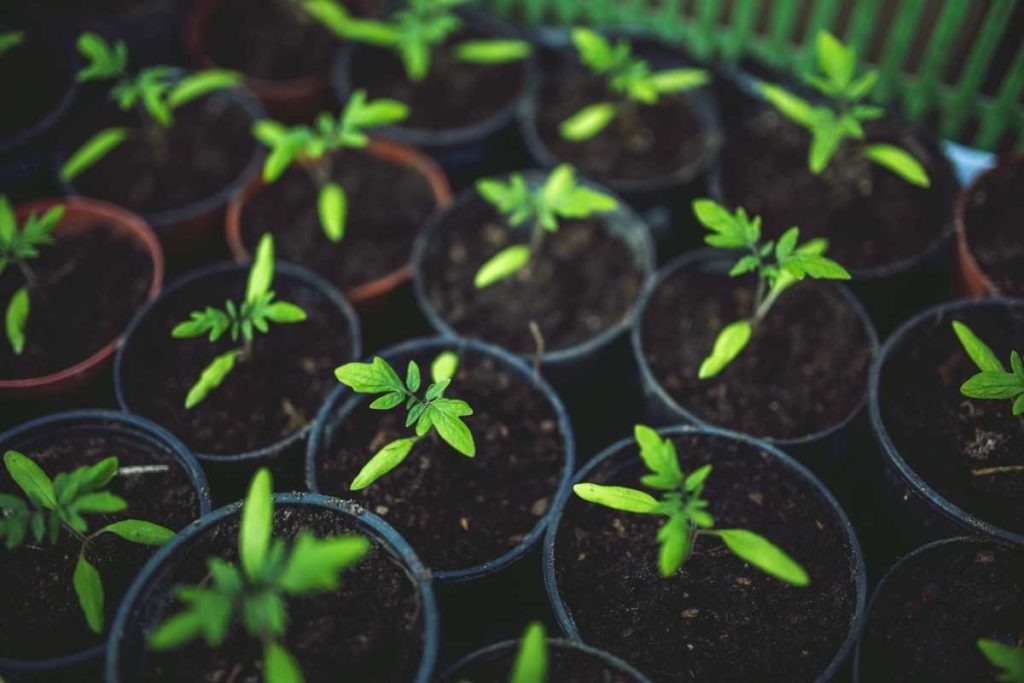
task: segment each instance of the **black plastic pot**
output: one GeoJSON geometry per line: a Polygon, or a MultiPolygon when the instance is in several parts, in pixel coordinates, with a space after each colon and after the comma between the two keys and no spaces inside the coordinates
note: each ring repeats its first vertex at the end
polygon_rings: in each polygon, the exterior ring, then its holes
{"type": "MultiPolygon", "coordinates": [[[[430,155],[450,173],[472,179],[482,166],[491,165],[495,158],[505,156],[515,140],[514,119],[517,106],[527,96],[535,76],[535,65],[532,57],[523,62],[526,74],[522,92],[495,115],[474,125],[447,129],[413,128],[401,125],[387,126],[380,129],[380,136],[418,148],[430,155]]],[[[340,102],[346,102],[355,88],[352,81],[352,68],[367,50],[380,49],[349,42],[340,49],[333,63],[330,78],[334,98],[340,102]]],[[[491,15],[480,12],[463,10],[458,13],[467,27],[495,37],[521,40],[524,36],[513,26],[491,15]]]]}
{"type": "MultiPolygon", "coordinates": [[[[199,520],[158,551],[150,560],[131,586],[117,614],[112,627],[105,664],[105,683],[136,682],[146,658],[145,635],[168,614],[172,601],[178,567],[205,535],[214,531],[218,525],[239,514],[242,506],[240,502],[216,510],[199,520]]],[[[402,566],[419,597],[423,614],[423,652],[414,683],[428,683],[433,671],[439,639],[438,627],[439,619],[429,571],[424,568],[413,551],[398,533],[377,516],[350,502],[310,493],[291,493],[274,495],[275,508],[294,507],[325,508],[351,520],[356,527],[402,566]]]]}
{"type": "MultiPolygon", "coordinates": [[[[274,473],[279,489],[301,488],[301,460],[307,437],[314,428],[311,423],[297,430],[281,440],[247,452],[231,454],[196,453],[196,457],[211,478],[218,500],[237,500],[243,496],[246,484],[253,473],[261,467],[269,467],[274,473]]],[[[196,270],[180,278],[165,289],[161,295],[139,312],[129,326],[122,346],[118,350],[114,363],[114,389],[119,408],[132,413],[133,407],[130,396],[126,395],[124,377],[126,357],[132,354],[146,354],[146,348],[136,348],[135,333],[147,315],[182,288],[198,280],[231,272],[247,272],[248,265],[221,263],[196,270]]],[[[275,267],[275,277],[292,279],[307,288],[325,305],[335,307],[348,322],[348,333],[352,348],[352,358],[359,358],[361,351],[361,335],[357,316],[352,307],[336,289],[310,271],[295,265],[278,262],[275,267]]],[[[350,359],[338,358],[339,364],[350,359]]]]}
{"type": "Polygon", "coordinates": [[[1024,534],[1000,528],[959,507],[941,495],[917,474],[901,455],[885,425],[880,404],[881,377],[894,352],[906,342],[911,333],[922,328],[941,329],[952,336],[951,322],[961,310],[979,308],[1002,308],[1024,311],[1024,299],[991,299],[981,301],[961,300],[929,308],[906,321],[887,339],[870,372],[868,395],[868,410],[873,434],[882,458],[883,475],[882,479],[886,502],[889,507],[888,521],[890,534],[895,530],[903,541],[913,546],[937,539],[957,535],[984,535],[1024,545],[1024,534]]]}
{"type": "MultiPolygon", "coordinates": [[[[682,434],[694,434],[743,442],[768,454],[791,470],[794,477],[803,479],[811,484],[832,509],[839,524],[845,533],[851,553],[848,559],[851,570],[855,577],[856,591],[855,605],[847,637],[826,669],[816,680],[822,683],[832,680],[843,670],[857,640],[864,620],[867,597],[867,576],[864,560],[856,534],[842,507],[832,494],[807,468],[772,444],[749,436],[712,427],[684,427],[661,428],[658,433],[664,437],[682,434]]],[[[543,546],[543,566],[544,580],[549,600],[557,622],[563,633],[573,642],[582,642],[574,617],[560,595],[557,579],[558,570],[555,565],[555,546],[563,511],[573,492],[570,487],[555,502],[553,511],[554,517],[545,535],[543,546]]],[[[635,448],[635,441],[630,436],[610,446],[580,469],[573,478],[572,485],[586,481],[602,466],[618,471],[628,468],[636,469],[638,476],[643,470],[641,461],[631,453],[635,448]],[[627,452],[631,457],[627,460],[623,457],[627,452]]]]}
{"type": "MultiPolygon", "coordinates": [[[[203,472],[194,457],[181,441],[159,426],[145,419],[124,413],[104,410],[82,410],[54,414],[31,421],[0,434],[0,452],[11,450],[29,452],[39,443],[64,434],[93,434],[116,435],[119,440],[133,443],[157,453],[170,457],[186,472],[196,491],[201,515],[207,514],[211,508],[210,490],[203,472]]],[[[12,682],[20,680],[84,680],[99,668],[99,661],[106,651],[107,643],[103,642],[86,650],[44,660],[25,660],[0,658],[0,677],[9,676],[12,682]]]]}

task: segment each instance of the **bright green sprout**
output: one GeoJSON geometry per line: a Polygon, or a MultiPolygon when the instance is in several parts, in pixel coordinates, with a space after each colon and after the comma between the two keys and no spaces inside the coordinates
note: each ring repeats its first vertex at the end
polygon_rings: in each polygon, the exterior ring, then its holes
{"type": "Polygon", "coordinates": [[[20,45],[24,43],[27,35],[22,31],[10,31],[8,32],[0,32],[0,56],[20,45]]]}
{"type": "Polygon", "coordinates": [[[585,218],[594,214],[615,211],[619,205],[615,198],[579,184],[573,167],[562,163],[551,172],[543,185],[532,190],[521,174],[511,174],[508,184],[494,179],[482,179],[476,182],[476,190],[486,201],[494,206],[512,228],[528,225],[532,231],[529,244],[517,244],[504,248],[482,265],[474,277],[475,288],[482,289],[507,278],[526,267],[542,241],[545,232],[557,232],[560,218],[571,219],[585,218]]]}
{"type": "Polygon", "coordinates": [[[1016,416],[1024,414],[1024,363],[1019,352],[1012,350],[1010,356],[1011,372],[1006,369],[989,346],[974,334],[968,326],[958,321],[953,321],[953,328],[965,351],[980,371],[965,382],[960,389],[962,396],[978,399],[1010,400],[1012,404],[1012,413],[1016,416]]]}
{"type": "Polygon", "coordinates": [[[270,323],[285,324],[303,322],[307,316],[305,311],[293,303],[275,300],[275,293],[270,289],[274,274],[274,250],[272,237],[266,233],[261,239],[249,272],[245,300],[240,304],[227,300],[223,310],[211,306],[202,311],[193,311],[189,320],[179,323],[172,331],[173,338],[182,339],[208,335],[210,342],[215,342],[228,332],[233,342],[243,339],[243,345],[217,356],[203,371],[200,377],[187,394],[184,407],[190,409],[206,398],[211,391],[219,386],[235,366],[236,362],[243,362],[251,357],[255,332],[268,333],[270,323]]]}
{"type": "Polygon", "coordinates": [[[79,544],[78,558],[72,577],[73,585],[89,628],[98,635],[104,628],[104,590],[99,572],[87,558],[89,544],[103,533],[111,533],[133,543],[154,546],[162,545],[174,537],[174,531],[144,520],[127,519],[105,525],[90,533],[85,515],[118,513],[126,509],[128,503],[124,499],[104,489],[118,473],[119,463],[117,457],[109,457],[93,465],[58,474],[53,480],[31,459],[16,451],[6,451],[3,462],[11,477],[25,495],[27,501],[14,495],[0,493],[0,538],[4,538],[6,549],[19,548],[30,534],[36,543],[47,541],[52,545],[56,544],[62,531],[74,538],[79,544]]]}
{"type": "Polygon", "coordinates": [[[1001,670],[997,680],[1003,683],[1024,683],[1024,646],[1012,647],[991,639],[980,639],[976,642],[978,647],[990,663],[1001,670]]]}
{"type": "Polygon", "coordinates": [[[709,463],[688,474],[682,472],[674,444],[649,427],[636,425],[635,438],[640,450],[640,456],[650,473],[641,476],[641,482],[647,487],[661,492],[661,501],[641,490],[625,487],[583,483],[574,485],[573,491],[584,500],[618,510],[642,514],[662,515],[667,518],[657,533],[660,572],[663,577],[673,576],[685,562],[697,537],[704,535],[718,536],[735,555],[767,574],[796,586],[807,586],[810,582],[805,570],[782,550],[760,535],[744,529],[714,529],[714,519],[707,510],[709,502],[702,497],[705,483],[713,468],[709,463]]]}
{"type": "Polygon", "coordinates": [[[539,622],[531,622],[527,627],[520,642],[520,644],[508,683],[546,683],[548,675],[549,662],[546,636],[544,626],[539,622]]]}
{"type": "Polygon", "coordinates": [[[791,226],[778,240],[761,243],[761,218],[756,216],[751,219],[741,207],[731,214],[722,206],[709,199],[697,199],[692,206],[697,219],[711,232],[705,237],[705,242],[714,247],[744,250],[750,252],[738,260],[729,272],[734,278],[754,271],[757,276],[754,309],[750,318],[730,323],[720,331],[712,351],[699,368],[698,377],[703,380],[717,375],[745,348],[757,327],[783,292],[797,282],[807,277],[818,279],[849,280],[851,275],[838,263],[823,256],[829,244],[823,238],[812,239],[798,246],[799,229],[791,226]]]}
{"type": "MultiPolygon", "coordinates": [[[[469,0],[409,0],[404,9],[396,12],[386,21],[353,18],[340,6],[324,0],[305,3],[306,9],[327,27],[342,38],[393,50],[398,53],[408,78],[416,83],[422,81],[428,73],[436,51],[447,48],[446,42],[450,36],[462,28],[463,22],[455,12],[458,7],[468,4],[469,0]]],[[[479,64],[500,64],[525,60],[531,55],[531,46],[524,41],[507,39],[488,39],[461,42],[451,47],[453,58],[465,62],[479,64]]]]}
{"type": "Polygon", "coordinates": [[[52,207],[41,216],[32,212],[19,231],[14,211],[6,195],[0,195],[0,276],[11,264],[21,271],[25,284],[15,292],[7,303],[5,317],[6,338],[14,354],[19,356],[24,350],[26,339],[26,329],[30,312],[30,291],[40,284],[28,261],[39,257],[39,248],[53,243],[52,232],[63,216],[66,208],[61,205],[52,207]]]}
{"type": "Polygon", "coordinates": [[[614,44],[600,34],[586,28],[574,28],[572,38],[581,60],[591,71],[605,80],[609,91],[616,99],[588,105],[561,123],[560,134],[564,139],[576,142],[592,139],[618,117],[633,118],[637,105],[656,105],[662,95],[683,92],[705,85],[709,80],[708,71],[695,68],[680,68],[653,72],[646,61],[632,55],[632,47],[627,40],[619,40],[614,44]]]}
{"type": "MultiPolygon", "coordinates": [[[[812,140],[808,155],[808,166],[814,174],[822,173],[847,140],[863,140],[865,136],[862,123],[880,118],[885,111],[879,106],[861,103],[877,83],[878,71],[868,71],[856,78],[856,51],[844,45],[828,31],[823,30],[817,35],[816,47],[817,63],[820,73],[808,75],[806,79],[809,84],[832,102],[833,106],[816,106],[778,86],[763,82],[758,84],[758,89],[782,114],[811,133],[812,140]]],[[[922,164],[909,152],[895,145],[879,143],[858,146],[857,151],[869,160],[896,174],[909,183],[922,187],[930,187],[930,180],[922,164]]]]}
{"type": "Polygon", "coordinates": [[[177,587],[176,596],[186,607],[163,622],[148,636],[149,649],[157,651],[175,650],[201,637],[209,647],[216,648],[223,644],[233,621],[237,621],[251,637],[263,644],[263,676],[265,683],[300,683],[304,680],[300,666],[282,644],[288,625],[286,598],[337,590],[341,573],[360,562],[370,550],[370,541],[359,534],[318,538],[310,531],[302,530],[289,548],[283,539],[273,538],[274,507],[271,474],[264,467],[255,474],[242,509],[238,540],[240,566],[216,557],[207,559],[208,576],[201,584],[177,587]]]}
{"type": "MultiPolygon", "coordinates": [[[[135,110],[140,118],[143,135],[163,154],[167,153],[166,129],[173,125],[173,111],[213,91],[235,87],[241,82],[241,77],[233,72],[215,69],[200,71],[178,78],[174,67],[154,66],[146,68],[134,75],[128,73],[128,49],[122,40],[112,45],[96,34],[87,32],[80,35],[76,46],[89,63],[76,74],[79,82],[115,80],[109,95],[123,112],[135,110]]],[[[63,164],[60,174],[63,181],[70,181],[89,168],[130,137],[132,131],[123,127],[103,129],[88,140],[63,164]]]]}
{"type": "Polygon", "coordinates": [[[319,187],[318,208],[322,229],[331,242],[339,242],[345,234],[348,199],[344,188],[333,180],[334,151],[347,148],[364,148],[369,142],[365,130],[388,125],[404,120],[409,113],[406,105],[395,100],[383,99],[368,101],[364,90],[356,90],[337,119],[328,113],[321,113],[314,126],[301,125],[289,127],[272,120],[262,120],[256,123],[253,130],[255,137],[272,150],[264,163],[263,174],[264,181],[270,183],[278,179],[297,159],[319,187]]]}
{"type": "Polygon", "coordinates": [[[405,427],[412,427],[415,423],[415,436],[398,439],[387,444],[365,464],[349,486],[352,491],[364,489],[395,468],[406,458],[415,444],[432,430],[444,441],[462,455],[474,457],[477,449],[472,434],[461,418],[473,414],[473,409],[464,400],[445,398],[444,394],[457,368],[457,358],[454,363],[446,354],[442,354],[432,364],[433,382],[427,387],[422,399],[418,394],[421,387],[421,376],[418,364],[414,361],[409,362],[404,383],[392,367],[382,358],[376,357],[369,363],[352,362],[339,367],[335,371],[337,379],[357,393],[382,395],[370,404],[370,409],[387,410],[405,404],[407,415],[405,427]]]}

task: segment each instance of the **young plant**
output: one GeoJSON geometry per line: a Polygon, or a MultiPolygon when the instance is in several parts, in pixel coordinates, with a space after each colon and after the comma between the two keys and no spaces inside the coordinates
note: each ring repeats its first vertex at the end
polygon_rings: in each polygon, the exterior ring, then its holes
{"type": "Polygon", "coordinates": [[[637,107],[656,105],[662,95],[682,92],[700,87],[709,81],[709,75],[705,70],[696,68],[681,68],[652,72],[647,61],[632,55],[632,47],[628,41],[621,39],[613,43],[595,31],[576,27],[572,32],[572,39],[582,63],[605,81],[611,100],[588,105],[561,123],[560,134],[566,140],[577,142],[593,138],[618,117],[628,120],[635,118],[637,107]]]}
{"type": "Polygon", "coordinates": [[[486,201],[494,206],[512,228],[528,225],[531,232],[529,244],[517,244],[504,248],[482,265],[474,277],[474,287],[481,289],[507,278],[526,267],[541,243],[545,232],[557,232],[560,219],[577,219],[616,210],[619,205],[615,198],[577,183],[574,167],[562,163],[550,173],[543,185],[532,190],[520,174],[511,175],[508,184],[494,179],[482,179],[476,182],[476,190],[486,201]]]}
{"type": "Polygon", "coordinates": [[[463,62],[487,65],[521,61],[529,57],[531,49],[527,42],[513,39],[487,39],[463,41],[453,46],[447,45],[448,38],[461,29],[464,23],[455,11],[458,7],[468,4],[469,0],[408,0],[404,9],[396,12],[386,21],[352,18],[341,6],[328,7],[322,3],[310,3],[306,8],[326,26],[342,38],[392,50],[398,53],[408,79],[414,82],[423,81],[437,52],[441,50],[450,50],[455,59],[463,62]]]}
{"type": "Polygon", "coordinates": [[[287,598],[337,590],[341,573],[360,562],[370,550],[370,541],[356,534],[318,539],[311,531],[302,530],[289,548],[283,539],[273,538],[273,504],[271,475],[265,467],[255,474],[242,509],[238,540],[240,566],[216,557],[207,559],[208,575],[200,584],[177,587],[176,596],[186,607],[163,622],[148,636],[149,649],[157,651],[175,650],[201,637],[209,647],[216,648],[223,644],[232,623],[236,621],[254,639],[261,643],[263,652],[263,679],[268,683],[300,683],[304,680],[300,666],[282,644],[288,625],[287,598]]]}
{"type": "Polygon", "coordinates": [[[1010,356],[1010,372],[1006,369],[989,346],[979,338],[975,334],[968,326],[958,321],[953,321],[953,328],[965,351],[980,371],[965,382],[960,388],[961,395],[969,398],[1011,401],[1013,415],[1018,416],[1024,414],[1024,363],[1019,352],[1012,350],[1010,356]]]}
{"type": "Polygon", "coordinates": [[[640,450],[640,456],[649,472],[641,477],[642,484],[661,493],[660,500],[641,490],[625,487],[583,483],[574,485],[573,491],[584,500],[617,510],[642,514],[660,515],[667,518],[657,534],[660,574],[666,578],[675,574],[686,561],[697,538],[703,535],[718,536],[729,550],[740,558],[767,574],[796,586],[809,586],[809,578],[805,570],[782,550],[760,535],[745,529],[715,529],[714,517],[707,511],[708,501],[702,497],[705,484],[713,466],[706,464],[686,475],[682,470],[674,444],[649,427],[636,425],[635,438],[640,450]]]}
{"type": "Polygon", "coordinates": [[[267,233],[261,238],[249,273],[244,301],[238,304],[230,300],[226,301],[224,310],[209,306],[205,310],[192,312],[190,318],[174,327],[172,337],[179,339],[192,338],[207,335],[210,342],[215,342],[228,332],[232,341],[242,340],[242,345],[219,355],[203,370],[200,377],[191,388],[185,400],[185,408],[190,409],[206,398],[209,393],[220,385],[238,362],[244,362],[252,357],[255,332],[268,333],[269,323],[284,324],[297,323],[306,320],[306,312],[294,303],[275,300],[275,293],[270,289],[274,275],[274,250],[272,237],[267,233]]]}
{"type": "Polygon", "coordinates": [[[26,36],[23,31],[10,31],[8,32],[0,32],[0,56],[20,45],[24,43],[26,36]]]}
{"type": "Polygon", "coordinates": [[[62,533],[74,538],[79,545],[77,562],[72,577],[73,585],[88,626],[96,634],[102,633],[104,626],[104,590],[99,572],[87,558],[90,543],[104,533],[113,534],[133,543],[154,546],[162,545],[174,537],[174,531],[144,520],[127,519],[105,525],[90,533],[86,515],[119,513],[127,508],[126,500],[104,489],[118,473],[119,465],[117,457],[109,457],[91,466],[83,466],[69,472],[59,474],[52,480],[33,460],[16,451],[7,451],[4,456],[5,467],[26,498],[0,493],[0,538],[4,538],[7,550],[21,547],[30,535],[36,544],[46,541],[55,546],[62,533]]]}
{"type": "Polygon", "coordinates": [[[520,642],[520,644],[508,683],[546,683],[548,674],[549,662],[546,636],[544,626],[539,622],[531,622],[527,627],[520,642]]]}
{"type": "Polygon", "coordinates": [[[356,90],[337,119],[328,113],[319,114],[315,126],[300,125],[289,128],[273,120],[261,120],[255,124],[253,132],[256,138],[271,150],[264,164],[263,178],[268,184],[278,179],[297,159],[319,188],[318,209],[322,230],[331,241],[339,243],[345,234],[348,199],[344,188],[333,180],[334,151],[347,148],[364,148],[370,140],[364,131],[405,120],[409,112],[406,105],[395,100],[383,99],[368,101],[364,90],[356,90]]]}
{"type": "Polygon", "coordinates": [[[710,231],[704,241],[711,246],[728,249],[740,249],[749,252],[738,260],[728,274],[735,277],[754,272],[757,278],[753,311],[749,318],[731,323],[721,330],[710,354],[702,363],[697,375],[701,379],[711,378],[720,373],[745,348],[757,327],[783,292],[797,282],[807,277],[818,279],[849,280],[851,275],[838,263],[824,256],[828,243],[823,238],[813,239],[798,245],[799,229],[791,226],[778,240],[761,243],[761,218],[756,216],[751,219],[741,207],[731,214],[722,206],[709,199],[698,199],[693,202],[694,213],[700,222],[710,231]]]}
{"type": "Polygon", "coordinates": [[[812,139],[808,154],[808,166],[813,173],[820,174],[835,157],[859,155],[901,177],[907,182],[920,187],[929,187],[930,180],[922,164],[909,152],[898,146],[886,143],[852,144],[852,141],[862,141],[865,136],[862,123],[880,118],[885,111],[879,106],[862,103],[878,81],[878,71],[868,71],[856,78],[856,51],[844,45],[828,31],[822,30],[816,40],[817,65],[820,73],[806,76],[807,83],[830,101],[830,105],[817,106],[776,85],[763,82],[758,84],[759,91],[785,116],[810,132],[812,139]]]}
{"type": "Polygon", "coordinates": [[[53,243],[52,232],[63,216],[65,209],[63,205],[54,206],[40,216],[32,212],[19,231],[14,211],[6,195],[0,195],[0,276],[11,265],[19,269],[25,284],[12,295],[6,306],[5,320],[6,336],[13,353],[18,356],[23,352],[26,341],[26,329],[30,313],[30,291],[39,285],[39,280],[28,262],[38,257],[40,247],[53,243]]]}
{"type": "Polygon", "coordinates": [[[339,367],[335,371],[337,379],[357,393],[382,394],[369,405],[372,410],[387,410],[403,405],[407,413],[405,427],[414,427],[415,435],[394,440],[383,447],[363,466],[350,485],[352,492],[364,489],[395,468],[406,458],[415,444],[429,434],[436,435],[461,454],[471,458],[475,456],[476,448],[472,433],[461,418],[474,414],[473,409],[464,400],[444,398],[458,363],[453,354],[444,353],[432,363],[432,382],[420,398],[421,376],[418,364],[414,360],[408,363],[404,382],[386,360],[376,356],[370,363],[352,362],[339,367]]]}
{"type": "MultiPolygon", "coordinates": [[[[133,74],[128,73],[128,52],[123,40],[111,45],[95,33],[84,33],[77,39],[77,47],[88,63],[77,75],[78,82],[113,81],[109,96],[123,112],[135,111],[139,119],[142,135],[161,157],[168,153],[166,131],[173,126],[175,110],[213,91],[234,87],[241,82],[240,76],[233,72],[215,69],[200,71],[179,77],[175,68],[166,66],[152,66],[133,74]]],[[[95,164],[132,135],[132,131],[125,127],[114,127],[98,131],[65,161],[59,174],[64,181],[70,181],[95,164]]]]}
{"type": "Polygon", "coordinates": [[[1024,683],[1024,646],[1012,647],[995,640],[987,639],[979,639],[976,644],[988,661],[995,667],[1001,670],[998,680],[1004,683],[1024,683]]]}

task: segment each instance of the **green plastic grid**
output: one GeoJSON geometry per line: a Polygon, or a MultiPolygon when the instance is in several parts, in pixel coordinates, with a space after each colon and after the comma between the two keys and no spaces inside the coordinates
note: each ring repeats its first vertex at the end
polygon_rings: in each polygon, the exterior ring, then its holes
{"type": "Polygon", "coordinates": [[[498,12],[533,26],[542,23],[645,26],[670,41],[680,43],[699,57],[731,64],[748,55],[776,67],[800,71],[813,59],[813,40],[820,28],[828,28],[869,57],[869,63],[880,72],[880,83],[873,97],[881,104],[896,107],[911,119],[929,121],[944,137],[985,150],[1024,149],[1024,21],[1020,21],[1024,0],[489,0],[498,12]],[[993,86],[994,74],[1002,79],[993,86]],[[947,77],[953,65],[955,77],[947,77]]]}

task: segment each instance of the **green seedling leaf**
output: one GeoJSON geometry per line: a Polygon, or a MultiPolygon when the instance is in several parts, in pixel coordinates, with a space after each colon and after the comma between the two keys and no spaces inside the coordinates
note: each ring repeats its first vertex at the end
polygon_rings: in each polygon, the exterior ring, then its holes
{"type": "Polygon", "coordinates": [[[692,546],[692,535],[685,515],[677,514],[671,516],[659,530],[657,537],[659,544],[659,572],[663,578],[671,577],[679,570],[686,559],[692,546]]]}
{"type": "Polygon", "coordinates": [[[259,241],[253,262],[249,272],[245,298],[246,302],[254,302],[269,291],[274,275],[274,249],[273,238],[268,234],[264,234],[259,241]]]}
{"type": "Polygon", "coordinates": [[[752,334],[752,327],[749,321],[743,320],[731,323],[720,331],[711,353],[702,363],[698,372],[698,379],[706,379],[716,376],[736,358],[748,344],[752,334]]]}
{"type": "Polygon", "coordinates": [[[218,69],[210,69],[190,74],[180,79],[171,90],[167,100],[170,107],[175,109],[215,91],[234,88],[240,85],[242,81],[241,75],[233,71],[218,69]]]}
{"type": "Polygon", "coordinates": [[[930,186],[930,180],[922,164],[908,152],[897,146],[889,144],[874,144],[865,146],[864,151],[865,156],[875,163],[891,171],[910,183],[919,187],[926,188],[930,186]]]}
{"type": "Polygon", "coordinates": [[[751,531],[740,529],[729,529],[716,532],[730,550],[740,558],[766,573],[794,586],[808,586],[810,580],[805,570],[782,550],[763,537],[751,531]]]}
{"type": "Polygon", "coordinates": [[[532,51],[529,43],[520,40],[502,39],[494,39],[490,40],[476,40],[461,42],[454,50],[455,57],[461,61],[480,64],[500,64],[524,60],[529,57],[532,51]]]}
{"type": "Polygon", "coordinates": [[[344,236],[346,223],[347,205],[346,195],[342,187],[336,183],[328,183],[321,188],[318,203],[318,208],[321,224],[327,237],[333,242],[340,242],[344,236]]]}
{"type": "Polygon", "coordinates": [[[608,486],[589,483],[574,484],[573,490],[575,494],[586,501],[614,509],[629,512],[648,514],[655,514],[659,509],[659,502],[654,497],[640,490],[618,486],[608,486]]]}
{"type": "Polygon", "coordinates": [[[25,42],[26,36],[25,32],[21,31],[0,32],[0,55],[2,55],[25,42]]]}
{"type": "Polygon", "coordinates": [[[286,566],[279,582],[284,591],[293,595],[303,595],[316,592],[336,590],[339,584],[339,577],[342,572],[360,562],[369,552],[371,545],[369,540],[362,536],[354,535],[324,539],[319,539],[309,532],[302,532],[293,547],[286,566]]]}
{"type": "Polygon", "coordinates": [[[458,368],[459,362],[458,356],[454,352],[446,351],[438,355],[431,364],[431,378],[434,383],[438,383],[452,380],[458,368]]]}
{"type": "Polygon", "coordinates": [[[447,399],[437,399],[427,410],[431,423],[443,440],[460,453],[468,457],[474,457],[476,453],[475,443],[472,434],[469,429],[461,419],[462,416],[472,414],[472,410],[462,401],[447,399]]]}
{"type": "Polygon", "coordinates": [[[387,444],[370,459],[362,468],[350,485],[351,491],[358,491],[367,487],[399,465],[408,455],[412,448],[420,437],[409,437],[396,440],[387,444]]]}
{"type": "Polygon", "coordinates": [[[531,253],[528,245],[513,245],[503,249],[483,264],[474,277],[474,286],[479,290],[490,286],[513,275],[526,267],[530,260],[531,253]]]}
{"type": "Polygon", "coordinates": [[[43,470],[34,462],[21,453],[10,450],[4,454],[4,463],[8,472],[17,485],[34,504],[48,510],[54,510],[57,506],[57,501],[53,483],[43,470]]]}
{"type": "Polygon", "coordinates": [[[123,40],[111,45],[101,36],[94,33],[87,32],[80,35],[76,41],[76,45],[79,51],[87,60],[87,66],[79,71],[76,77],[79,82],[117,78],[124,75],[127,65],[128,57],[126,45],[123,40]]]}
{"type": "Polygon", "coordinates": [[[285,648],[272,640],[264,645],[264,676],[267,683],[303,683],[304,679],[300,668],[297,662],[285,648]]]}
{"type": "Polygon", "coordinates": [[[1020,393],[1024,392],[1024,380],[1011,373],[987,371],[982,371],[969,379],[961,387],[961,393],[966,397],[981,399],[1015,399],[1020,393]]]}
{"type": "Polygon", "coordinates": [[[838,86],[843,87],[850,83],[856,66],[856,58],[853,50],[845,46],[832,34],[826,30],[822,30],[817,34],[816,51],[819,65],[831,81],[838,86]]]}
{"type": "Polygon", "coordinates": [[[706,70],[695,68],[680,68],[658,72],[651,75],[650,80],[655,89],[660,93],[677,93],[701,87],[710,81],[710,75],[706,70]]]}
{"type": "Polygon", "coordinates": [[[1001,670],[999,675],[998,680],[1004,683],[1024,683],[1024,648],[1008,646],[998,641],[990,639],[978,639],[977,645],[980,651],[993,666],[1001,670]]]}
{"type": "Polygon", "coordinates": [[[249,491],[242,509],[239,536],[239,555],[243,569],[250,580],[254,580],[259,577],[266,561],[270,546],[273,522],[273,505],[271,476],[269,470],[262,467],[251,480],[249,491]]]}
{"type": "Polygon", "coordinates": [[[88,140],[62,165],[60,173],[62,181],[69,182],[93,166],[112,150],[128,139],[129,131],[124,128],[111,128],[100,131],[88,140]]]}
{"type": "Polygon", "coordinates": [[[585,28],[574,28],[571,33],[572,40],[583,63],[598,73],[602,73],[610,69],[615,62],[616,56],[613,46],[603,36],[592,30],[585,28]]]}
{"type": "Polygon", "coordinates": [[[785,116],[805,128],[813,128],[817,122],[818,116],[815,107],[805,100],[793,94],[778,86],[764,82],[759,82],[756,89],[774,106],[785,116]]]}
{"type": "Polygon", "coordinates": [[[11,348],[15,355],[21,355],[24,349],[26,340],[25,332],[30,312],[30,301],[28,289],[23,287],[17,290],[10,300],[7,307],[5,317],[6,335],[11,348]]]}
{"type": "Polygon", "coordinates": [[[520,643],[510,676],[509,683],[545,683],[548,675],[548,661],[547,642],[543,625],[539,622],[533,622],[528,625],[520,643]]]}
{"type": "Polygon", "coordinates": [[[104,592],[101,578],[97,569],[80,554],[73,575],[73,585],[88,626],[96,634],[102,633],[104,626],[104,592]]]}
{"type": "Polygon", "coordinates": [[[568,118],[561,123],[559,129],[562,138],[574,142],[580,142],[593,138],[606,128],[617,116],[617,108],[613,103],[603,102],[593,104],[585,107],[568,118]]]}
{"type": "Polygon", "coordinates": [[[966,325],[958,321],[953,321],[952,326],[965,351],[978,368],[978,370],[1005,373],[1006,369],[989,346],[984,342],[966,325]]]}
{"type": "Polygon", "coordinates": [[[115,522],[102,528],[96,533],[112,533],[130,542],[143,545],[156,546],[161,546],[173,539],[175,531],[149,521],[131,519],[115,522]]]}
{"type": "Polygon", "coordinates": [[[200,377],[188,392],[185,402],[186,409],[190,409],[201,402],[215,389],[220,386],[226,377],[233,370],[239,351],[233,350],[216,357],[203,371],[200,377]]]}

